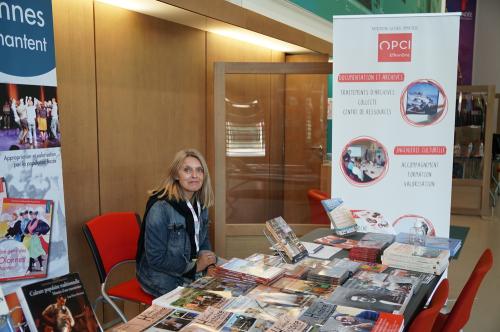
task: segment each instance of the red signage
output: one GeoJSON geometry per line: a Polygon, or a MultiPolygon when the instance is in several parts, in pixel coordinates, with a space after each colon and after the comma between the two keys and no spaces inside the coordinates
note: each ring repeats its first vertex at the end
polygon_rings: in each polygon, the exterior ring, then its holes
{"type": "Polygon", "coordinates": [[[387,34],[378,34],[378,62],[411,62],[412,33],[389,33],[387,34]]]}

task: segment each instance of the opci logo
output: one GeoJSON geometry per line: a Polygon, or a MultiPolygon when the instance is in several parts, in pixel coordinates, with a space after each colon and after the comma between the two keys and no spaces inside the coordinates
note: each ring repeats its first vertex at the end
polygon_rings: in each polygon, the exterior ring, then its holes
{"type": "Polygon", "coordinates": [[[412,33],[395,33],[393,34],[378,34],[378,62],[411,62],[412,33]]]}

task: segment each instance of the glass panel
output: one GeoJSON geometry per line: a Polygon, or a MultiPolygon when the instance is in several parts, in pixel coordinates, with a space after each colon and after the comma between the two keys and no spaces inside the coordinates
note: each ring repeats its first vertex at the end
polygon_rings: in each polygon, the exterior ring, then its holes
{"type": "Polygon", "coordinates": [[[259,75],[227,74],[225,98],[226,114],[226,224],[261,223],[276,216],[283,216],[289,224],[310,223],[310,215],[307,193],[309,189],[320,189],[320,169],[325,157],[327,110],[327,75],[293,75],[263,74],[259,75]]]}
{"type": "Polygon", "coordinates": [[[483,167],[485,126],[487,103],[487,90],[483,93],[475,93],[458,92],[457,97],[455,120],[455,138],[454,149],[453,178],[468,179],[481,179],[483,167]]]}

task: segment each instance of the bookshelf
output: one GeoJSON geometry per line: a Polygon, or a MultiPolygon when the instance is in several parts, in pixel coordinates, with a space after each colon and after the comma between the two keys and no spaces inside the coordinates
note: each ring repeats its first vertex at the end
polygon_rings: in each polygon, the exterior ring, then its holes
{"type": "Polygon", "coordinates": [[[457,86],[457,98],[455,114],[455,126],[452,194],[451,213],[486,216],[491,215],[490,200],[489,201],[492,157],[492,136],[496,129],[495,88],[494,84],[483,86],[457,86]]]}

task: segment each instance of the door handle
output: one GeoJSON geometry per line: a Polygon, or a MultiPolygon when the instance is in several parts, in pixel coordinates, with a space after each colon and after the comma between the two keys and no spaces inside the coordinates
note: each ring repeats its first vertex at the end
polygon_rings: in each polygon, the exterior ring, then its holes
{"type": "Polygon", "coordinates": [[[320,143],[320,145],[312,146],[309,147],[309,149],[315,150],[319,150],[321,152],[323,151],[323,147],[320,143]]]}

